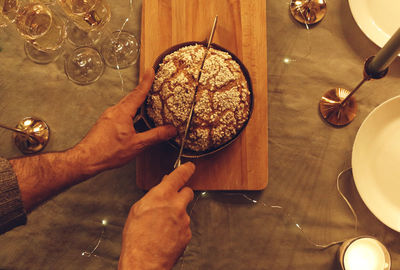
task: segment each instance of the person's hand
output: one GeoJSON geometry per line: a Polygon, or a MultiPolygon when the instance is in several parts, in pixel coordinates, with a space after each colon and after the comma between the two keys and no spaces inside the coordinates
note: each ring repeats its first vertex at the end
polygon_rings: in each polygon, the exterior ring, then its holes
{"type": "Polygon", "coordinates": [[[150,69],[144,75],[143,79],[137,87],[117,104],[107,109],[101,116],[83,140],[73,148],[74,152],[81,157],[82,161],[89,175],[95,174],[104,170],[122,166],[132,159],[146,147],[169,139],[176,135],[176,129],[172,126],[166,126],[158,127],[142,133],[137,133],[133,125],[133,119],[138,109],[144,101],[154,79],[154,70],[150,69]]]}
{"type": "Polygon", "coordinates": [[[188,162],[180,166],[170,174],[164,177],[161,183],[149,191],[143,198],[133,205],[131,209],[123,230],[122,247],[119,264],[119,269],[142,270],[155,269],[159,270],[172,268],[179,256],[183,253],[184,249],[191,239],[190,218],[186,211],[187,205],[193,198],[193,191],[188,187],[183,187],[193,173],[194,173],[195,167],[193,163],[188,162]]]}

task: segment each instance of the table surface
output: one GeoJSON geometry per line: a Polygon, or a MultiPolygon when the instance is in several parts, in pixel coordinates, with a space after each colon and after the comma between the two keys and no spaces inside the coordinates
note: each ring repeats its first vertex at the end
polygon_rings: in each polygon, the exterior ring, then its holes
{"type": "MultiPolygon", "coordinates": [[[[263,192],[198,192],[189,210],[192,218],[193,239],[174,269],[340,269],[336,259],[337,245],[320,251],[310,241],[321,244],[342,240],[361,235],[374,235],[387,246],[392,256],[392,269],[400,268],[400,249],[399,234],[378,221],[366,207],[357,192],[351,174],[346,172],[341,180],[343,193],[348,197],[359,218],[358,232],[354,228],[354,218],[336,190],[336,178],[339,172],[351,166],[351,151],[356,133],[365,117],[380,103],[399,94],[400,60],[395,60],[386,78],[366,83],[356,95],[359,105],[359,112],[353,123],[337,130],[321,121],[318,112],[318,101],[324,92],[334,87],[353,88],[361,78],[364,59],[376,53],[379,48],[367,39],[355,23],[346,0],[328,1],[328,14],[322,22],[308,30],[290,18],[287,1],[267,0],[268,81],[269,131],[269,185],[263,192]]],[[[103,173],[63,193],[42,205],[28,216],[28,224],[0,236],[0,269],[116,269],[119,258],[122,228],[131,205],[143,196],[144,192],[135,186],[135,160],[126,166],[103,173]],[[107,220],[107,226],[102,225],[102,220],[107,220]]],[[[46,120],[52,129],[51,139],[46,151],[58,151],[71,147],[84,137],[101,113],[128,93],[138,82],[138,65],[119,71],[108,68],[99,82],[86,86],[78,86],[67,80],[63,70],[63,57],[48,65],[35,65],[24,55],[23,42],[12,26],[0,30],[0,123],[13,125],[27,115],[39,116],[46,120]]],[[[117,29],[129,15],[128,0],[113,0],[112,5],[113,18],[109,27],[117,29]]],[[[0,155],[9,158],[22,156],[12,143],[10,132],[0,129],[0,155]]],[[[141,1],[135,1],[131,19],[125,29],[140,37],[141,1]]]]}

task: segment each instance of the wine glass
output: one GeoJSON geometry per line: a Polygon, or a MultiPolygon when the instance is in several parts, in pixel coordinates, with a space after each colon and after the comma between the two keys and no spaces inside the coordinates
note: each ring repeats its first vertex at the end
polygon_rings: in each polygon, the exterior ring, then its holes
{"type": "Polygon", "coordinates": [[[67,25],[68,40],[75,46],[90,46],[96,43],[100,40],[102,28],[111,20],[111,10],[106,0],[57,0],[59,4],[62,8],[70,20],[67,25]]]}
{"type": "Polygon", "coordinates": [[[139,43],[135,36],[125,31],[114,31],[102,44],[101,52],[107,65],[108,66],[117,69],[122,69],[132,65],[136,63],[138,58],[139,52],[139,43]]]}
{"type": "Polygon", "coordinates": [[[75,83],[82,85],[86,85],[92,83],[96,81],[100,78],[104,71],[104,65],[103,58],[97,50],[92,47],[86,46],[76,48],[65,60],[64,66],[65,72],[68,78],[75,83]]]}
{"type": "Polygon", "coordinates": [[[17,13],[18,5],[18,1],[16,0],[0,0],[0,27],[4,27],[8,25],[8,23],[12,23],[16,20],[15,19],[17,13]]]}
{"type": "MultiPolygon", "coordinates": [[[[89,46],[96,43],[100,39],[101,35],[100,31],[104,29],[104,26],[111,20],[111,13],[110,8],[105,0],[57,0],[65,12],[69,17],[75,26],[75,27],[68,26],[67,28],[69,41],[78,46],[89,46]]],[[[125,31],[119,30],[121,31],[116,31],[107,36],[101,47],[101,52],[107,65],[113,68],[120,69],[125,68],[136,63],[139,53],[139,44],[135,36],[125,31]]],[[[132,3],[130,0],[130,11],[132,11],[132,3]]],[[[130,19],[128,18],[126,22],[130,19]]]]}
{"type": "Polygon", "coordinates": [[[120,30],[114,32],[106,38],[107,39],[103,42],[101,52],[104,58],[107,65],[108,66],[119,70],[135,64],[138,58],[139,54],[139,43],[134,35],[122,30],[131,18],[133,13],[133,4],[132,0],[129,0],[129,16],[125,20],[120,30]]]}
{"type": "Polygon", "coordinates": [[[0,28],[6,27],[8,24],[8,22],[2,14],[0,11],[0,28]]]}
{"type": "Polygon", "coordinates": [[[96,43],[100,38],[100,32],[111,19],[111,10],[106,0],[58,0],[58,2],[71,21],[67,26],[68,36],[68,40],[73,44],[79,46],[69,56],[65,62],[65,72],[68,78],[74,82],[81,85],[93,83],[99,79],[103,73],[104,69],[104,65],[103,58],[97,50],[90,47],[96,43]]]}
{"type": "Polygon", "coordinates": [[[46,64],[56,60],[63,50],[63,44],[66,37],[65,24],[58,16],[54,16],[51,10],[45,5],[39,2],[33,2],[22,6],[18,10],[15,23],[18,31],[25,40],[25,51],[28,57],[35,63],[46,64]]]}

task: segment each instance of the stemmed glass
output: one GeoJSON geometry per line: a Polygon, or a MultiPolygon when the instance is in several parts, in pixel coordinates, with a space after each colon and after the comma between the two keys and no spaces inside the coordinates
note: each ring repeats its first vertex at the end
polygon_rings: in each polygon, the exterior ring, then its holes
{"type": "Polygon", "coordinates": [[[0,28],[8,25],[8,23],[12,23],[15,21],[16,13],[17,15],[18,4],[17,0],[0,0],[0,28]]]}
{"type": "Polygon", "coordinates": [[[1,11],[1,6],[0,9],[0,28],[6,27],[8,25],[8,21],[6,19],[3,15],[1,11]]]}
{"type": "Polygon", "coordinates": [[[135,36],[123,30],[124,27],[129,20],[132,16],[133,9],[133,5],[132,0],[129,0],[129,15],[126,19],[120,30],[116,31],[109,35],[102,45],[101,52],[104,58],[107,65],[108,66],[119,70],[135,64],[138,58],[139,54],[139,43],[135,36]]]}
{"type": "Polygon", "coordinates": [[[111,19],[111,10],[106,0],[58,0],[58,2],[71,21],[67,27],[68,34],[70,42],[78,47],[68,56],[65,62],[65,72],[69,79],[78,84],[89,84],[98,80],[104,72],[104,63],[101,55],[93,46],[100,37],[100,32],[103,28],[111,19]]]}
{"type": "Polygon", "coordinates": [[[61,53],[63,45],[66,35],[65,26],[63,22],[58,16],[54,16],[52,11],[45,5],[40,2],[32,2],[21,6],[18,10],[15,22],[18,31],[25,40],[25,53],[34,63],[46,64],[56,60],[61,53]]]}
{"type": "MultiPolygon", "coordinates": [[[[105,25],[111,20],[111,12],[106,0],[57,0],[60,5],[73,23],[74,27],[70,24],[67,28],[69,39],[72,43],[78,46],[93,46],[101,38],[101,31],[105,32],[105,25]]],[[[110,67],[117,69],[123,69],[137,62],[139,51],[139,43],[135,36],[125,31],[120,30],[107,35],[101,46],[101,53],[106,64],[110,67]]],[[[130,0],[130,17],[132,12],[132,1],[130,0]]],[[[127,18],[124,25],[128,22],[129,18],[127,18]]]]}
{"type": "Polygon", "coordinates": [[[76,48],[68,57],[65,61],[64,65],[64,69],[67,76],[70,80],[77,84],[86,85],[94,82],[98,80],[102,75],[104,71],[104,66],[103,59],[99,52],[95,48],[87,46],[82,46],[76,48]]]}
{"type": "Polygon", "coordinates": [[[139,52],[139,43],[135,36],[125,31],[120,30],[114,32],[104,41],[102,45],[101,52],[107,65],[108,66],[117,69],[123,69],[135,64],[138,58],[139,52]]]}
{"type": "Polygon", "coordinates": [[[0,12],[0,28],[7,26],[7,22],[2,14],[0,12]]]}
{"type": "Polygon", "coordinates": [[[106,0],[57,0],[59,4],[71,21],[67,24],[68,39],[74,46],[90,46],[97,42],[100,38],[101,34],[100,32],[105,25],[111,20],[111,10],[106,0]]]}

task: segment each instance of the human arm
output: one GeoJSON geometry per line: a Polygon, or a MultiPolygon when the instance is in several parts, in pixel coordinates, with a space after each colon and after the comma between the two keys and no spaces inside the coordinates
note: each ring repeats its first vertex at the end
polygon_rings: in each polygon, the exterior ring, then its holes
{"type": "Polygon", "coordinates": [[[180,166],[170,174],[164,177],[161,183],[152,189],[140,200],[132,206],[123,230],[122,247],[119,263],[119,269],[123,270],[127,269],[132,270],[164,270],[171,269],[180,255],[183,253],[184,249],[191,239],[190,222],[190,218],[186,211],[187,205],[193,198],[193,191],[188,187],[183,187],[194,172],[195,168],[193,163],[188,162],[180,166]]]}
{"type": "Polygon", "coordinates": [[[176,135],[176,129],[170,126],[159,127],[142,133],[137,133],[134,128],[132,120],[137,110],[144,101],[154,79],[154,71],[151,69],[145,73],[143,79],[137,87],[117,104],[109,108],[103,113],[84,139],[72,148],[65,151],[42,154],[9,160],[17,177],[23,203],[27,212],[31,211],[35,206],[66,189],[91,177],[105,170],[122,166],[128,162],[149,145],[168,139],[176,135]]]}
{"type": "Polygon", "coordinates": [[[8,160],[0,157],[0,234],[1,234],[15,227],[26,224],[26,216],[23,205],[20,195],[18,184],[15,174],[8,160]]]}

